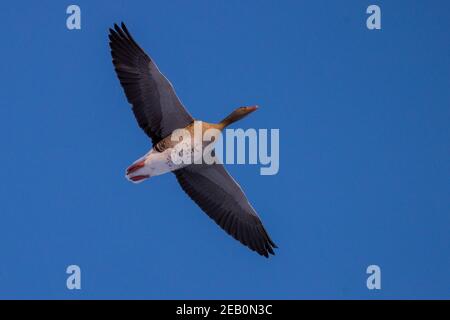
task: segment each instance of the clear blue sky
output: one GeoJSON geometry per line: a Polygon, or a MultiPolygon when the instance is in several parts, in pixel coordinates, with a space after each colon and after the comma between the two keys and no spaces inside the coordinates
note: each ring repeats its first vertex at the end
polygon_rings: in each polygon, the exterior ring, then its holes
{"type": "Polygon", "coordinates": [[[75,1],[82,9],[82,30],[70,32],[65,26],[67,1],[22,1],[3,3],[0,12],[2,23],[0,137],[1,152],[0,163],[0,298],[417,298],[450,298],[450,82],[449,1],[174,1],[75,1]],[[137,126],[112,67],[107,38],[108,27],[122,20],[175,86],[179,96],[194,116],[209,121],[219,120],[237,106],[257,104],[262,108],[240,124],[244,127],[280,128],[280,174],[260,177],[258,165],[227,166],[247,194],[280,249],[270,260],[257,256],[224,233],[182,192],[171,173],[134,186],[123,177],[125,168],[150,148],[149,141],[137,126]],[[382,31],[370,31],[365,27],[366,9],[371,3],[382,6],[382,31]],[[82,268],[82,291],[67,291],[65,267],[74,263],[82,268]],[[366,289],[366,266],[376,264],[382,268],[382,290],[376,292],[366,289]]]}

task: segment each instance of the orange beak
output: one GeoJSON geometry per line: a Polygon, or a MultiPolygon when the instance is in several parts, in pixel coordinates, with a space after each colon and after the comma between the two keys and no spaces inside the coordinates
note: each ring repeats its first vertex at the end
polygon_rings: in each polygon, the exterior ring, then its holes
{"type": "Polygon", "coordinates": [[[246,107],[249,112],[252,112],[258,109],[258,106],[256,105],[252,106],[250,106],[246,107]]]}

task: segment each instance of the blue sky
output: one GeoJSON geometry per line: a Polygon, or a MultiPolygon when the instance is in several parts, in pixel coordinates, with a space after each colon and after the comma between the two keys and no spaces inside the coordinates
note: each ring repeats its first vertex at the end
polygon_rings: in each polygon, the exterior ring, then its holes
{"type": "Polygon", "coordinates": [[[0,298],[337,298],[450,298],[450,183],[450,82],[449,1],[220,1],[75,1],[82,9],[82,30],[70,31],[65,28],[67,1],[19,1],[2,4],[3,44],[1,52],[0,165],[0,298]],[[268,260],[253,253],[225,234],[182,192],[171,173],[134,186],[123,177],[125,168],[150,148],[148,138],[138,129],[112,67],[106,32],[113,22],[125,21],[132,33],[174,85],[180,98],[193,115],[206,121],[220,120],[237,106],[257,104],[262,108],[238,125],[244,128],[280,128],[280,174],[260,177],[258,165],[227,166],[239,182],[280,248],[276,256],[268,260]],[[69,291],[66,287],[66,266],[77,263],[82,269],[82,291],[69,291]],[[381,5],[382,31],[369,31],[366,27],[366,7],[371,4],[381,5]],[[366,287],[366,268],[375,263],[382,269],[382,290],[370,292],[366,287]]]}

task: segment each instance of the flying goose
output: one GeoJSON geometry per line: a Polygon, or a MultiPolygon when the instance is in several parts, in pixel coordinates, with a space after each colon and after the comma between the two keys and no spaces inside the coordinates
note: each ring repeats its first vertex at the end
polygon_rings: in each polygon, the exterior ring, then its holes
{"type": "Polygon", "coordinates": [[[238,108],[218,124],[200,122],[192,117],[184,107],[178,98],[172,85],[159,70],[154,62],[135,41],[123,22],[120,27],[114,23],[114,29],[109,29],[109,36],[112,59],[115,70],[139,125],[152,141],[153,147],[146,155],[136,161],[127,169],[126,176],[132,182],[139,183],[153,176],[169,172],[174,173],[181,187],[194,202],[211,218],[230,235],[252,250],[266,257],[274,253],[273,248],[278,248],[268,234],[254,209],[251,205],[240,187],[227,171],[221,163],[205,164],[176,165],[170,159],[170,155],[177,142],[172,141],[172,133],[177,129],[184,128],[190,132],[198,122],[203,131],[212,128],[220,131],[229,125],[256,110],[256,106],[238,108]]]}

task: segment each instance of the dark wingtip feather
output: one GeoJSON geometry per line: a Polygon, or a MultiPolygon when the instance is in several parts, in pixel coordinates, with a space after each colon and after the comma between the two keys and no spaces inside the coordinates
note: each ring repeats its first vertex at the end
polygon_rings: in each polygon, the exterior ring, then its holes
{"type": "Polygon", "coordinates": [[[272,240],[269,236],[268,241],[271,247],[277,249],[278,247],[272,240]]]}

